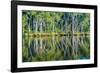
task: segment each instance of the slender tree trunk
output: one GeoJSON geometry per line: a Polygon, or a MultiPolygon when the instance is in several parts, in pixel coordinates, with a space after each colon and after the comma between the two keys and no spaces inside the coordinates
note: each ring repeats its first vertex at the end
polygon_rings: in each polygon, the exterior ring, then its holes
{"type": "Polygon", "coordinates": [[[73,14],[72,17],[72,53],[73,59],[75,54],[74,47],[75,49],[74,38],[75,40],[74,33],[74,24],[75,26],[74,22],[75,24],[74,18],[75,20],[75,16],[73,14]]]}

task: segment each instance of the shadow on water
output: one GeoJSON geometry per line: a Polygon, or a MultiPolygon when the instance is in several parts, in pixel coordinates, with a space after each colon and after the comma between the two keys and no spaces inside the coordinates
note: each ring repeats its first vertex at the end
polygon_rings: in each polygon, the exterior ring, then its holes
{"type": "Polygon", "coordinates": [[[85,59],[89,59],[90,57],[90,37],[88,36],[49,36],[45,37],[47,36],[41,37],[32,37],[26,36],[25,38],[24,36],[23,43],[23,62],[27,62],[40,61],[46,61],[61,60],[76,60],[81,59],[81,60],[85,59]]]}

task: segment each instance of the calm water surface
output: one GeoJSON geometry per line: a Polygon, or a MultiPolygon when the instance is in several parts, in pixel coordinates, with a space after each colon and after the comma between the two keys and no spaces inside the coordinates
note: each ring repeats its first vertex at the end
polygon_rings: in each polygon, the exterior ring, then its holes
{"type": "Polygon", "coordinates": [[[23,42],[23,54],[22,52],[23,58],[23,62],[27,62],[40,61],[47,61],[62,60],[76,60],[81,59],[79,60],[88,59],[90,58],[90,37],[88,36],[46,36],[42,37],[44,36],[40,37],[42,36],[38,37],[34,37],[24,36],[23,39],[24,37],[23,42]]]}

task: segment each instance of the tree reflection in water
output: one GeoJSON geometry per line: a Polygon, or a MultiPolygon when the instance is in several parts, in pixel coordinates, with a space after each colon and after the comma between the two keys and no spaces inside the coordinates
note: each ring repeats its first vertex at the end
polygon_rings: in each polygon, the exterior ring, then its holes
{"type": "Polygon", "coordinates": [[[38,61],[47,61],[62,60],[72,60],[85,59],[89,59],[90,57],[90,40],[89,36],[51,36],[45,37],[47,36],[41,37],[31,37],[25,36],[23,42],[23,62],[27,62],[38,61]]]}

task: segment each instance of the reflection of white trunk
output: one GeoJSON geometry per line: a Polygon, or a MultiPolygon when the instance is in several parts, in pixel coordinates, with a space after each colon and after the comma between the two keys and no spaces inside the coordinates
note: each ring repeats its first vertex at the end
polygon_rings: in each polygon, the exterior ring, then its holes
{"type": "Polygon", "coordinates": [[[36,46],[35,44],[36,48],[36,54],[38,54],[38,39],[35,39],[36,46]]]}
{"type": "Polygon", "coordinates": [[[79,38],[75,37],[75,54],[77,58],[78,56],[78,39],[79,38]]]}
{"type": "Polygon", "coordinates": [[[43,51],[43,47],[42,44],[43,46],[43,41],[41,37],[40,38],[40,43],[39,52],[41,55],[43,51]]]}
{"type": "Polygon", "coordinates": [[[72,36],[72,52],[74,57],[74,52],[75,54],[74,50],[75,46],[74,41],[74,36],[72,36]]]}
{"type": "Polygon", "coordinates": [[[70,57],[70,52],[68,46],[69,43],[71,43],[67,41],[71,40],[67,37],[66,38],[66,49],[68,57],[70,57]]]}
{"type": "Polygon", "coordinates": [[[29,54],[31,60],[32,58],[32,52],[30,48],[32,48],[30,46],[31,42],[29,38],[28,44],[29,54]]]}
{"type": "Polygon", "coordinates": [[[42,48],[43,43],[42,45],[43,41],[44,40],[40,39],[40,47],[42,50],[43,46],[42,48]]]}
{"type": "Polygon", "coordinates": [[[55,36],[53,34],[52,38],[53,44],[52,42],[54,48],[55,44],[55,36]]]}

